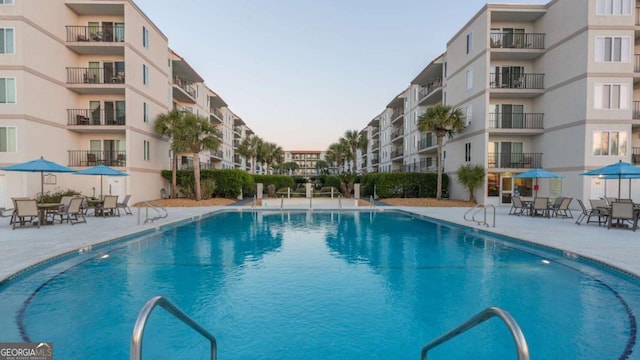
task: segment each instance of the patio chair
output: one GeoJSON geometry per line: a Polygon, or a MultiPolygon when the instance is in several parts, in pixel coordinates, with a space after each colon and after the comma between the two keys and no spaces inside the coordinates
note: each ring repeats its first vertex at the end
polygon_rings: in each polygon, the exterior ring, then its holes
{"type": "Polygon", "coordinates": [[[606,223],[608,219],[609,213],[609,205],[605,199],[590,199],[589,201],[591,206],[592,216],[598,216],[598,225],[601,226],[602,222],[606,223]]]}
{"type": "Polygon", "coordinates": [[[571,203],[572,199],[573,198],[565,198],[567,197],[563,198],[560,204],[557,209],[554,210],[554,212],[553,216],[557,216],[555,217],[561,216],[567,218],[573,218],[573,216],[570,208],[569,207],[571,203]]]}
{"type": "Polygon", "coordinates": [[[581,209],[581,212],[577,218],[575,223],[580,226],[582,222],[586,219],[587,219],[587,224],[588,224],[593,216],[598,216],[595,214],[593,214],[593,209],[587,209],[582,200],[578,199],[576,199],[581,209]]]}
{"type": "Polygon", "coordinates": [[[118,202],[117,204],[117,208],[119,209],[123,209],[124,212],[129,215],[132,215],[132,212],[129,206],[128,207],[128,202],[131,196],[131,194],[127,194],[122,202],[118,202]]]}
{"type": "Polygon", "coordinates": [[[13,209],[6,209],[3,211],[8,212],[9,210],[13,210],[12,214],[11,215],[10,223],[8,224],[12,225],[16,220],[16,212],[17,214],[16,207],[16,200],[30,200],[33,198],[27,197],[14,197],[13,199],[12,197],[13,209]]]}
{"type": "Polygon", "coordinates": [[[517,215],[519,216],[524,212],[525,208],[523,203],[520,197],[513,197],[512,200],[512,206],[508,214],[509,215],[517,215]]]}
{"type": "Polygon", "coordinates": [[[550,215],[555,216],[556,216],[556,213],[562,203],[563,197],[557,197],[554,202],[553,204],[549,205],[549,207],[550,215]]]}
{"type": "Polygon", "coordinates": [[[109,215],[112,216],[120,216],[120,214],[119,210],[117,206],[117,200],[118,196],[114,195],[105,195],[104,198],[102,208],[102,215],[105,216],[109,215]]]}
{"type": "Polygon", "coordinates": [[[534,200],[531,211],[531,215],[534,216],[544,216],[548,218],[550,218],[550,213],[548,202],[548,198],[546,197],[536,197],[534,200]]]}
{"type": "Polygon", "coordinates": [[[36,218],[38,220],[34,222],[38,228],[40,227],[39,212],[36,200],[32,199],[27,200],[23,199],[15,199],[15,208],[16,212],[14,221],[13,222],[12,230],[16,228],[16,224],[21,227],[25,226],[30,223],[33,223],[36,218]]]}
{"type": "Polygon", "coordinates": [[[82,211],[82,205],[83,199],[79,197],[75,197],[71,199],[71,200],[68,206],[63,210],[59,211],[56,215],[60,216],[60,223],[64,222],[65,218],[69,223],[73,224],[82,223],[86,223],[86,219],[82,211]]]}
{"type": "Polygon", "coordinates": [[[632,230],[635,232],[637,225],[638,220],[637,213],[634,208],[634,204],[631,202],[613,202],[611,205],[611,210],[610,215],[608,221],[608,230],[613,226],[614,219],[620,225],[620,221],[630,221],[632,224],[632,230]]]}

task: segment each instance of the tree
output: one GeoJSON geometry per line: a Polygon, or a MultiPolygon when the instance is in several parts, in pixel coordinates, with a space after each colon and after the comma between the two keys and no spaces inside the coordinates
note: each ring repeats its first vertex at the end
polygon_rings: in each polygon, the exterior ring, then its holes
{"type": "Polygon", "coordinates": [[[293,175],[293,173],[299,169],[299,167],[298,163],[294,162],[287,162],[282,165],[284,169],[285,170],[286,170],[288,175],[293,175]]]}
{"type": "Polygon", "coordinates": [[[351,162],[350,167],[350,171],[355,172],[357,155],[357,150],[365,151],[366,153],[367,147],[367,138],[365,133],[360,134],[357,130],[347,130],[341,140],[348,148],[349,150],[346,155],[346,160],[351,162]]]}
{"type": "Polygon", "coordinates": [[[259,150],[261,161],[265,162],[266,168],[266,174],[270,174],[270,167],[272,163],[281,163],[284,159],[284,152],[282,148],[276,144],[268,142],[264,142],[261,147],[260,152],[259,150]]]}
{"type": "Polygon", "coordinates": [[[336,164],[338,170],[337,171],[339,175],[341,173],[345,163],[347,155],[350,150],[348,144],[342,138],[340,141],[331,144],[328,149],[325,157],[328,162],[336,164]]]}
{"type": "Polygon", "coordinates": [[[459,108],[454,109],[450,106],[443,105],[439,104],[429,109],[418,118],[418,127],[420,131],[427,132],[434,132],[437,138],[437,182],[436,197],[438,200],[442,198],[442,184],[443,160],[442,156],[443,140],[445,136],[452,138],[454,134],[465,128],[465,124],[463,120],[463,111],[459,108]]]}
{"type": "Polygon", "coordinates": [[[318,174],[328,174],[329,172],[329,164],[327,161],[323,160],[318,160],[316,163],[316,169],[318,174]]]}
{"type": "Polygon", "coordinates": [[[216,128],[210,123],[208,119],[202,116],[188,113],[182,117],[179,125],[174,131],[174,143],[178,144],[178,148],[183,149],[192,153],[193,161],[195,201],[200,201],[202,197],[201,190],[200,167],[200,153],[205,150],[217,150],[221,144],[220,134],[216,128]]]}
{"type": "Polygon", "coordinates": [[[172,177],[170,194],[170,198],[175,198],[177,195],[177,155],[182,152],[187,151],[187,149],[182,148],[178,148],[178,144],[174,141],[175,131],[180,125],[184,115],[181,111],[173,110],[167,113],[160,114],[155,121],[155,131],[159,134],[168,137],[171,143],[171,149],[173,154],[172,159],[172,164],[171,168],[172,172],[172,177]]]}
{"type": "Polygon", "coordinates": [[[255,174],[256,170],[256,165],[258,153],[260,145],[263,141],[260,137],[254,135],[253,137],[243,139],[239,146],[237,151],[239,155],[251,160],[251,173],[255,174]]]}
{"type": "Polygon", "coordinates": [[[461,165],[457,171],[457,176],[458,182],[464,186],[469,192],[469,201],[475,202],[474,191],[483,184],[485,175],[485,170],[483,166],[477,165],[465,164],[467,165],[461,165]]]}

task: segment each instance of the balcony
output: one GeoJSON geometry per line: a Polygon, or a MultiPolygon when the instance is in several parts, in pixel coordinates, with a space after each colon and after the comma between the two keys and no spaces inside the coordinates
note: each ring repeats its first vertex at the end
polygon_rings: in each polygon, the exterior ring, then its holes
{"type": "Polygon", "coordinates": [[[391,153],[391,158],[392,160],[403,156],[404,154],[404,153],[403,149],[394,149],[391,153]]]}
{"type": "Polygon", "coordinates": [[[535,129],[539,130],[543,129],[543,113],[512,113],[508,114],[504,113],[489,113],[489,128],[498,129],[535,129]]]}
{"type": "Polygon", "coordinates": [[[640,147],[632,147],[632,164],[636,165],[640,165],[640,147]]]}
{"type": "Polygon", "coordinates": [[[173,92],[175,100],[182,102],[192,103],[196,103],[196,90],[193,85],[193,83],[176,76],[173,79],[173,85],[174,90],[173,92]]]}
{"type": "Polygon", "coordinates": [[[217,159],[223,159],[223,152],[219,150],[214,150],[216,151],[211,150],[213,151],[210,151],[210,156],[217,159]]]}
{"type": "Polygon", "coordinates": [[[219,109],[211,107],[210,109],[210,113],[214,114],[210,116],[212,122],[215,122],[222,123],[224,119],[222,112],[219,109]]]}
{"type": "Polygon", "coordinates": [[[418,143],[418,150],[420,151],[428,149],[433,147],[437,145],[437,138],[435,135],[431,135],[420,139],[418,143]]]}
{"type": "Polygon", "coordinates": [[[640,101],[633,101],[633,108],[632,115],[632,119],[636,120],[640,120],[640,101]]]}
{"type": "Polygon", "coordinates": [[[380,142],[377,140],[375,140],[371,142],[371,149],[374,150],[379,148],[380,146],[380,142]]]}
{"type": "Polygon", "coordinates": [[[233,146],[234,148],[238,148],[240,146],[241,142],[241,140],[233,140],[233,146]]]}
{"type": "Polygon", "coordinates": [[[400,127],[402,128],[396,128],[391,134],[391,140],[393,141],[403,137],[404,135],[404,127],[400,127]]]}
{"type": "Polygon", "coordinates": [[[124,94],[125,71],[116,71],[113,67],[105,68],[82,68],[70,67],[66,69],[67,71],[67,83],[69,88],[79,93],[88,94],[124,94]]]}
{"type": "Polygon", "coordinates": [[[380,157],[374,156],[376,157],[372,157],[371,162],[372,165],[378,165],[380,161],[379,158],[380,157]]]}
{"type": "Polygon", "coordinates": [[[79,54],[90,55],[124,55],[124,24],[117,24],[114,26],[66,26],[66,38],[67,46],[73,51],[79,54]]]}
{"type": "Polygon", "coordinates": [[[238,165],[240,165],[242,162],[241,156],[239,155],[234,155],[234,163],[238,165]]]}
{"type": "Polygon", "coordinates": [[[126,112],[113,109],[67,109],[68,118],[67,125],[72,126],[76,126],[87,127],[95,129],[95,126],[121,126],[126,125],[126,112]]]}
{"type": "Polygon", "coordinates": [[[542,168],[541,158],[542,160],[542,153],[488,153],[488,168],[508,168],[512,169],[529,168],[542,168]]]}
{"type": "Polygon", "coordinates": [[[492,59],[499,60],[531,60],[540,56],[544,53],[545,45],[545,33],[492,33],[490,36],[490,47],[492,51],[492,59]]]}
{"type": "Polygon", "coordinates": [[[440,101],[442,97],[441,92],[439,92],[440,96],[430,96],[442,88],[442,79],[440,78],[432,82],[427,84],[419,90],[418,97],[418,105],[424,105],[425,103],[429,103],[433,102],[440,101]]]}
{"type": "Polygon", "coordinates": [[[490,73],[490,79],[491,97],[496,98],[531,98],[539,96],[544,93],[544,74],[523,74],[511,74],[506,72],[504,73],[490,73]]]}
{"type": "Polygon", "coordinates": [[[379,127],[372,127],[372,138],[377,138],[379,137],[380,129],[379,127]]]}
{"type": "Polygon", "coordinates": [[[68,150],[69,162],[69,167],[89,167],[98,165],[117,166],[121,167],[126,166],[126,151],[122,151],[114,150],[110,151],[102,150],[104,151],[96,150],[68,150]]]}
{"type": "Polygon", "coordinates": [[[403,117],[404,113],[404,109],[395,109],[392,114],[391,118],[391,122],[393,123],[397,120],[403,117]]]}
{"type": "Polygon", "coordinates": [[[635,73],[639,73],[640,71],[640,54],[634,54],[634,71],[635,73]]]}

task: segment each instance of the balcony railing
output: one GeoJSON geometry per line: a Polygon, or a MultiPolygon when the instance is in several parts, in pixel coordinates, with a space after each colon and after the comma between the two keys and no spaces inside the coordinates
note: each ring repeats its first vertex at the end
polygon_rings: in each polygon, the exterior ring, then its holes
{"type": "Polygon", "coordinates": [[[237,164],[241,164],[242,161],[240,156],[238,155],[234,155],[234,163],[237,164]]]}
{"type": "Polygon", "coordinates": [[[491,48],[504,48],[527,49],[545,49],[545,33],[492,33],[490,39],[490,44],[491,48]]]}
{"type": "Polygon", "coordinates": [[[418,148],[419,150],[423,150],[437,145],[437,139],[434,135],[423,138],[421,138],[418,143],[418,148]]]}
{"type": "Polygon", "coordinates": [[[398,137],[402,137],[404,134],[404,127],[402,127],[394,130],[391,134],[391,138],[392,140],[398,138],[398,137]]]}
{"type": "Polygon", "coordinates": [[[372,157],[371,162],[372,165],[376,165],[379,164],[380,160],[379,161],[379,157],[372,157]]]}
{"type": "Polygon", "coordinates": [[[440,78],[435,81],[431,83],[425,84],[427,85],[420,89],[418,96],[419,96],[419,100],[421,100],[429,95],[442,86],[442,79],[440,78]]]}
{"type": "Polygon", "coordinates": [[[640,165],[640,147],[632,147],[632,164],[636,165],[640,165]]]}
{"type": "Polygon", "coordinates": [[[640,25],[640,7],[636,7],[635,16],[635,25],[640,25]]]}
{"type": "MultiPolygon", "coordinates": [[[[183,162],[179,162],[178,166],[178,170],[193,170],[193,163],[190,159],[186,159],[189,161],[183,162]]],[[[215,164],[203,162],[199,162],[201,170],[206,169],[215,169],[215,164]]]]}
{"type": "Polygon", "coordinates": [[[423,161],[419,162],[421,163],[416,163],[407,165],[403,165],[402,169],[399,171],[404,172],[413,172],[422,173],[433,172],[437,172],[437,167],[429,164],[427,164],[423,161]]]}
{"type": "Polygon", "coordinates": [[[124,25],[117,25],[113,26],[66,26],[67,38],[67,42],[124,42],[124,25]]]}
{"type": "Polygon", "coordinates": [[[378,149],[380,146],[380,142],[378,141],[372,141],[371,145],[371,149],[378,149]]]}
{"type": "Polygon", "coordinates": [[[122,111],[118,111],[113,109],[99,109],[95,110],[87,109],[67,109],[68,117],[67,125],[94,125],[98,126],[113,125],[126,125],[126,113],[122,111]]]}
{"type": "Polygon", "coordinates": [[[117,166],[126,166],[126,151],[121,151],[115,150],[111,151],[89,150],[68,150],[69,162],[69,166],[75,167],[82,166],[94,166],[98,165],[117,166]]]}
{"type": "Polygon", "coordinates": [[[522,74],[498,73],[490,73],[490,88],[523,89],[544,89],[544,74],[522,74]]]}
{"type": "Polygon", "coordinates": [[[640,120],[640,101],[633,101],[633,106],[632,119],[636,120],[640,120]]]}
{"type": "Polygon", "coordinates": [[[217,117],[219,118],[217,119],[224,120],[222,112],[219,109],[215,108],[211,108],[210,111],[212,113],[217,117]]]}
{"type": "Polygon", "coordinates": [[[394,110],[391,117],[392,121],[393,121],[397,118],[403,115],[404,113],[404,109],[397,109],[395,110],[394,110]]]}
{"type": "Polygon", "coordinates": [[[489,113],[489,128],[510,129],[543,129],[543,113],[513,113],[509,114],[501,113],[489,113]]]}
{"type": "Polygon", "coordinates": [[[640,72],[640,54],[634,54],[634,72],[640,72]]]}
{"type": "Polygon", "coordinates": [[[396,157],[401,157],[405,154],[404,153],[403,149],[396,149],[391,152],[391,159],[398,158],[396,157]]]}
{"type": "Polygon", "coordinates": [[[123,84],[125,81],[125,74],[123,71],[117,72],[112,68],[85,68],[67,67],[67,84],[123,84]]]}
{"type": "Polygon", "coordinates": [[[542,168],[542,153],[488,153],[488,164],[489,168],[542,168]]]}
{"type": "Polygon", "coordinates": [[[195,99],[196,97],[196,92],[195,88],[190,84],[193,84],[176,76],[175,78],[174,76],[174,84],[181,88],[182,89],[193,98],[195,99]]]}
{"type": "Polygon", "coordinates": [[[223,158],[223,152],[219,150],[214,150],[216,151],[211,150],[213,151],[210,151],[210,155],[213,157],[221,159],[223,158]]]}

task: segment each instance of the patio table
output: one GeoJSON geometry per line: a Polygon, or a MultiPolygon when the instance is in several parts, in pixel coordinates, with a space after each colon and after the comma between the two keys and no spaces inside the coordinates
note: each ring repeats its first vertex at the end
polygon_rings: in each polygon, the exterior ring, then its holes
{"type": "Polygon", "coordinates": [[[50,224],[53,225],[54,221],[48,222],[47,220],[47,216],[51,213],[55,213],[56,210],[59,209],[62,204],[60,203],[44,203],[40,204],[37,204],[39,214],[38,219],[40,225],[46,225],[50,224]]]}

